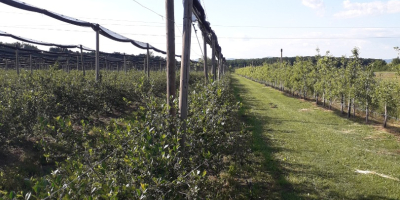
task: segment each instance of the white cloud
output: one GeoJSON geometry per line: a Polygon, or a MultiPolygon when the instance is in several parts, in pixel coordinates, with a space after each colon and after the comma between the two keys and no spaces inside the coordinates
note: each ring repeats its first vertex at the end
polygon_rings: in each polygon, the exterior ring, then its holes
{"type": "Polygon", "coordinates": [[[324,7],[324,5],[323,0],[302,0],[302,4],[313,9],[323,9],[324,7]]]}
{"type": "Polygon", "coordinates": [[[334,14],[334,17],[339,18],[351,18],[364,16],[373,15],[389,14],[396,13],[400,13],[400,0],[390,0],[385,2],[381,1],[377,1],[364,3],[359,3],[355,2],[355,3],[350,2],[350,0],[345,0],[343,3],[344,11],[334,14]]]}

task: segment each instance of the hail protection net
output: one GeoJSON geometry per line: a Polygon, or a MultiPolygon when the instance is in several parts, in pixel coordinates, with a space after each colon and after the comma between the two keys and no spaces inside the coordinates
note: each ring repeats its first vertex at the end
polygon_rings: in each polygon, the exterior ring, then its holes
{"type": "Polygon", "coordinates": [[[26,38],[18,36],[2,31],[0,31],[0,36],[10,37],[15,39],[18,40],[25,42],[30,43],[41,45],[48,46],[55,46],[63,48],[77,48],[77,45],[65,45],[50,43],[45,42],[31,39],[26,38]]]}
{"type": "MultiPolygon", "coordinates": [[[[99,30],[99,34],[116,41],[123,42],[130,42],[135,46],[142,49],[151,49],[159,53],[166,54],[166,52],[159,49],[149,44],[131,39],[114,32],[104,27],[97,24],[81,20],[44,9],[40,8],[34,6],[18,0],[0,0],[0,2],[6,4],[10,6],[29,11],[34,12],[40,13],[56,19],[67,23],[79,26],[87,27],[91,27],[95,31],[99,30]]],[[[44,42],[27,39],[21,37],[13,36],[9,36],[26,42],[31,42],[35,44],[38,44],[50,46],[56,46],[66,48],[80,48],[80,46],[72,45],[61,45],[50,43],[46,43],[44,42]]],[[[84,49],[90,51],[95,51],[91,49],[86,47],[84,49]]],[[[182,56],[176,55],[177,58],[182,56]]],[[[199,3],[201,9],[204,13],[200,4],[199,3]]]]}

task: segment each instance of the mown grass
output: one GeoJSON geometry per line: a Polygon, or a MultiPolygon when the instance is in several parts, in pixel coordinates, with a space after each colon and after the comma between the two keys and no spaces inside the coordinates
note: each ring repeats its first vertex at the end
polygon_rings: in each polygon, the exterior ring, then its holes
{"type": "Polygon", "coordinates": [[[394,81],[398,83],[400,83],[400,78],[397,74],[397,72],[375,72],[375,77],[379,80],[385,80],[394,81]]]}
{"type": "Polygon", "coordinates": [[[383,130],[379,130],[373,127],[348,120],[337,115],[333,112],[317,107],[312,103],[288,97],[282,93],[273,89],[238,76],[233,75],[237,96],[243,100],[246,109],[243,111],[246,122],[250,125],[253,132],[253,142],[252,149],[255,156],[248,160],[251,167],[248,171],[253,183],[251,187],[252,196],[265,199],[400,199],[400,164],[400,147],[399,138],[383,130]],[[356,170],[366,170],[390,176],[397,180],[382,177],[375,174],[364,174],[356,173],[356,170]]]}

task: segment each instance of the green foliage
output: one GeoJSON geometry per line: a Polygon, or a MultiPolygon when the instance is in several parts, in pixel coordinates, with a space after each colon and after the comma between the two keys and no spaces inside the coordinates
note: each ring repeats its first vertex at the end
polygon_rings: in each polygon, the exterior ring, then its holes
{"type": "MultiPolygon", "coordinates": [[[[363,65],[363,60],[359,58],[359,49],[355,48],[351,51],[353,55],[349,58],[343,57],[339,60],[331,56],[328,51],[325,56],[317,55],[315,64],[312,59],[298,57],[293,65],[286,63],[282,65],[278,63],[272,64],[265,64],[259,67],[248,67],[237,69],[236,73],[251,79],[263,82],[277,88],[279,87],[279,82],[283,82],[287,91],[305,97],[307,93],[314,94],[318,97],[327,99],[331,101],[344,98],[347,102],[351,102],[353,98],[358,107],[362,109],[367,108],[370,110],[377,110],[382,111],[383,107],[382,102],[389,102],[389,99],[397,99],[398,95],[393,92],[399,90],[399,85],[394,83],[390,84],[390,89],[385,89],[389,86],[385,83],[378,83],[373,72],[377,69],[381,68],[384,63],[377,60],[367,65],[363,65]],[[384,97],[383,93],[391,97],[384,97]]],[[[389,106],[391,111],[391,116],[399,116],[400,112],[398,102],[391,100],[389,106]]]]}
{"type": "Polygon", "coordinates": [[[308,199],[312,200],[327,199],[400,199],[400,182],[379,176],[373,173],[384,174],[396,178],[400,178],[400,157],[396,153],[400,147],[397,135],[378,129],[374,126],[363,125],[352,120],[347,120],[339,116],[334,112],[327,112],[323,109],[319,109],[315,104],[289,97],[276,90],[238,76],[232,75],[241,97],[253,132],[253,152],[260,157],[251,168],[255,172],[252,176],[254,199],[308,199]],[[357,168],[359,170],[372,171],[372,174],[364,174],[356,173],[357,168]]]}
{"type": "Polygon", "coordinates": [[[190,199],[201,197],[211,199],[224,197],[223,183],[219,177],[222,172],[230,166],[221,161],[224,157],[233,155],[233,160],[243,159],[245,151],[245,141],[249,138],[237,116],[239,106],[232,94],[229,76],[220,81],[204,86],[202,73],[193,73],[190,80],[189,117],[184,121],[171,117],[165,102],[165,94],[166,82],[164,73],[151,73],[151,79],[147,79],[143,73],[135,71],[126,73],[102,72],[103,80],[99,83],[94,81],[93,72],[88,72],[85,78],[78,72],[68,72],[54,70],[36,71],[32,75],[25,71],[19,77],[12,71],[2,71],[0,82],[1,86],[0,97],[1,123],[0,132],[7,146],[33,142],[42,156],[41,164],[54,165],[50,174],[23,174],[25,185],[14,184],[11,188],[6,182],[11,176],[0,181],[1,198],[5,199],[22,198],[28,196],[32,199],[54,198],[62,199],[190,199]],[[119,112],[125,112],[125,117],[104,122],[103,116],[114,114],[119,112]],[[186,130],[181,129],[185,124],[186,130]]]}

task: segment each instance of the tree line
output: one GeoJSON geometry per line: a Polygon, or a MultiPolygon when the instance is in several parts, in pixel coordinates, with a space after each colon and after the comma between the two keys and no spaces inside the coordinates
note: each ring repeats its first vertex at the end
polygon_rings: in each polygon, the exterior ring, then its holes
{"type": "MultiPolygon", "coordinates": [[[[265,64],[272,64],[278,62],[280,62],[281,57],[266,57],[268,58],[247,59],[243,59],[227,60],[227,64],[233,68],[241,68],[247,66],[259,66],[265,64]]],[[[393,59],[391,63],[389,64],[384,60],[380,59],[364,58],[359,58],[360,62],[364,65],[368,65],[372,63],[375,63],[373,67],[373,71],[377,72],[380,71],[392,71],[396,70],[392,67],[400,64],[400,60],[398,57],[393,59]]],[[[297,58],[298,57],[283,57],[283,61],[288,63],[292,65],[296,62],[297,58]]],[[[309,56],[307,57],[302,57],[305,59],[310,59],[314,64],[317,62],[318,56],[309,56]]],[[[343,58],[342,57],[336,57],[333,59],[335,59],[339,61],[343,58]]],[[[337,62],[338,65],[335,67],[340,67],[340,62],[337,62]]],[[[344,58],[345,59],[351,59],[349,58],[344,58]]]]}
{"type": "Polygon", "coordinates": [[[355,116],[356,107],[365,111],[365,119],[368,124],[369,116],[373,111],[380,113],[384,113],[384,120],[383,125],[386,127],[389,115],[397,118],[400,113],[400,103],[398,100],[400,96],[400,87],[398,83],[387,80],[377,80],[374,74],[374,70],[380,63],[379,59],[366,64],[364,59],[359,58],[359,48],[353,48],[352,54],[349,58],[343,57],[339,59],[335,58],[328,52],[323,57],[319,53],[313,59],[309,57],[297,57],[293,64],[287,61],[281,62],[276,62],[272,64],[266,63],[258,67],[248,67],[236,69],[236,73],[251,79],[263,82],[268,85],[289,93],[303,98],[312,95],[318,104],[320,100],[322,104],[331,108],[332,104],[337,101],[340,102],[341,113],[345,115],[345,109],[347,109],[347,117],[355,116]]]}

